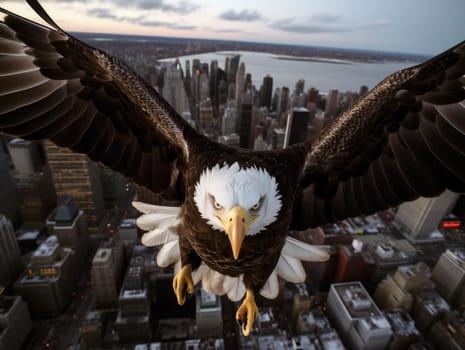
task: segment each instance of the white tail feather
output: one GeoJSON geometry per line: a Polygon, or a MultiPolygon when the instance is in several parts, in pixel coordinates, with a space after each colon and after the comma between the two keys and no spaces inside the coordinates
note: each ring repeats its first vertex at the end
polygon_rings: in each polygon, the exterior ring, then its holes
{"type": "Polygon", "coordinates": [[[325,261],[329,259],[328,248],[327,246],[313,246],[298,240],[291,237],[287,237],[283,248],[281,254],[295,258],[304,261],[325,261]]]}
{"type": "Polygon", "coordinates": [[[142,236],[141,240],[142,244],[148,247],[152,246],[156,246],[170,242],[178,239],[177,234],[170,229],[166,227],[161,227],[154,230],[147,232],[142,236]]]}
{"type": "Polygon", "coordinates": [[[137,201],[133,201],[132,204],[137,210],[145,214],[154,213],[163,213],[167,214],[178,215],[180,211],[180,207],[176,207],[164,206],[153,205],[137,201]]]}
{"type": "Polygon", "coordinates": [[[274,299],[278,296],[279,292],[279,287],[277,273],[277,269],[274,269],[267,281],[263,287],[260,291],[260,294],[264,297],[268,299],[274,299]]]}
{"type": "Polygon", "coordinates": [[[230,300],[234,302],[241,300],[244,296],[246,292],[246,288],[243,282],[243,275],[238,276],[240,277],[231,278],[231,282],[230,280],[231,285],[227,287],[230,289],[227,293],[227,295],[230,300]]]}
{"type": "Polygon", "coordinates": [[[178,224],[179,220],[176,215],[163,213],[151,213],[149,214],[145,214],[139,217],[136,221],[137,226],[143,230],[149,231],[161,226],[161,225],[166,226],[174,226],[178,224]]]}
{"type": "Polygon", "coordinates": [[[162,267],[166,267],[178,261],[180,261],[180,257],[179,240],[175,240],[165,244],[160,250],[157,256],[157,264],[162,267]]]}
{"type": "Polygon", "coordinates": [[[281,255],[277,265],[277,272],[279,276],[288,281],[293,283],[297,283],[304,282],[306,276],[305,271],[300,260],[285,255],[281,255]]]}

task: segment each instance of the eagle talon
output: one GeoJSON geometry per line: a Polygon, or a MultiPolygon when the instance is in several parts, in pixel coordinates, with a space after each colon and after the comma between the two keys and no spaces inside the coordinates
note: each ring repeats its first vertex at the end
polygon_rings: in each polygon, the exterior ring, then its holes
{"type": "Polygon", "coordinates": [[[251,290],[247,290],[246,297],[236,313],[236,320],[241,327],[244,336],[249,336],[252,330],[253,325],[258,316],[258,308],[256,305],[253,292],[251,290]]]}
{"type": "Polygon", "coordinates": [[[177,273],[173,279],[173,288],[179,305],[183,305],[187,299],[191,298],[194,292],[194,284],[192,278],[192,266],[189,264],[187,264],[177,273]]]}

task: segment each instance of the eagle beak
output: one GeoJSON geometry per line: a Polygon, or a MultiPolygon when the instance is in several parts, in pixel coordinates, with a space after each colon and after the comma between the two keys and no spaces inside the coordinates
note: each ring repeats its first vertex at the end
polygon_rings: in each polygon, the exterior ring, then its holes
{"type": "Polygon", "coordinates": [[[241,206],[236,206],[231,209],[225,222],[225,230],[227,234],[232,248],[234,259],[238,259],[241,247],[247,231],[250,225],[255,219],[250,219],[248,214],[241,206]]]}

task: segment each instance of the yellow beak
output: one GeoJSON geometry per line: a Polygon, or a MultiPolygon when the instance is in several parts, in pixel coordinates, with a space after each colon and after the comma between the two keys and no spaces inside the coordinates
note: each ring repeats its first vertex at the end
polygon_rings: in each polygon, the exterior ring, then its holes
{"type": "Polygon", "coordinates": [[[228,216],[224,222],[224,227],[229,239],[233,253],[234,259],[238,259],[242,244],[245,237],[248,229],[251,224],[255,221],[256,217],[250,216],[241,206],[236,206],[231,209],[228,216]]]}

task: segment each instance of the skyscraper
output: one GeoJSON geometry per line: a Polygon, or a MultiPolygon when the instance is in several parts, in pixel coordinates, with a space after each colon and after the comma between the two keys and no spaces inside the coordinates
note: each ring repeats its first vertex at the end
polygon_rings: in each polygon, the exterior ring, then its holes
{"type": "Polygon", "coordinates": [[[287,87],[283,87],[280,91],[277,107],[277,115],[279,122],[280,126],[283,127],[286,125],[287,119],[287,114],[289,106],[290,101],[289,100],[289,88],[287,87]]]}
{"type": "Polygon", "coordinates": [[[19,201],[17,193],[13,179],[10,173],[9,162],[7,157],[4,151],[3,147],[0,147],[0,214],[4,214],[15,226],[19,223],[19,201]]]}
{"type": "Polygon", "coordinates": [[[330,119],[335,117],[337,112],[337,108],[338,100],[339,93],[337,89],[330,89],[328,92],[326,102],[325,114],[325,118],[330,119]]]}
{"type": "Polygon", "coordinates": [[[0,286],[7,287],[12,284],[24,269],[24,263],[22,260],[21,254],[11,222],[8,218],[0,214],[0,286]]]}
{"type": "Polygon", "coordinates": [[[92,232],[97,232],[104,211],[103,192],[100,178],[96,163],[92,162],[87,156],[75,153],[70,150],[56,146],[49,141],[45,141],[45,147],[46,153],[51,171],[57,198],[68,195],[73,197],[78,204],[80,209],[84,210],[89,231],[92,232]]]}
{"type": "Polygon", "coordinates": [[[269,75],[268,75],[263,78],[263,82],[260,91],[260,99],[259,103],[260,107],[267,107],[269,110],[271,106],[271,101],[273,89],[273,78],[269,75]]]}
{"type": "Polygon", "coordinates": [[[15,169],[13,173],[13,177],[16,184],[20,202],[20,213],[22,223],[34,223],[43,222],[56,205],[56,196],[52,181],[49,166],[44,164],[43,151],[39,142],[32,142],[17,138],[12,140],[8,143],[8,147],[15,169]]]}
{"type": "Polygon", "coordinates": [[[20,350],[23,342],[24,342],[32,327],[32,324],[30,316],[26,303],[19,296],[0,296],[0,349],[5,350],[20,350]]]}
{"type": "Polygon", "coordinates": [[[236,56],[228,57],[226,58],[225,67],[225,68],[227,80],[228,84],[235,83],[237,71],[238,71],[239,63],[240,59],[240,55],[234,55],[236,56]]]}
{"type": "Polygon", "coordinates": [[[307,139],[308,131],[308,127],[310,116],[310,111],[306,108],[300,107],[302,108],[294,108],[288,116],[286,127],[286,132],[285,136],[284,147],[290,146],[290,145],[305,141],[307,139]]]}
{"type": "MultiPolygon", "coordinates": [[[[245,74],[245,64],[241,63],[237,72],[235,79],[235,93],[234,95],[235,105],[237,113],[236,123],[240,123],[241,115],[242,96],[244,92],[245,74]]],[[[236,127],[236,131],[240,130],[239,129],[239,124],[237,124],[236,127]]]]}
{"type": "Polygon", "coordinates": [[[190,112],[189,100],[186,92],[181,70],[178,66],[173,64],[168,67],[166,72],[164,76],[164,82],[162,94],[163,96],[177,112],[181,115],[185,112],[190,112]]]}
{"type": "Polygon", "coordinates": [[[238,133],[240,137],[240,148],[251,148],[251,131],[253,119],[253,105],[250,103],[242,103],[240,109],[240,116],[238,133]]]}
{"type": "Polygon", "coordinates": [[[399,206],[396,216],[395,221],[400,227],[403,232],[410,238],[414,240],[428,239],[434,231],[436,231],[442,218],[450,212],[458,199],[459,195],[446,190],[440,196],[433,198],[420,198],[414,201],[405,203],[399,206]]]}

